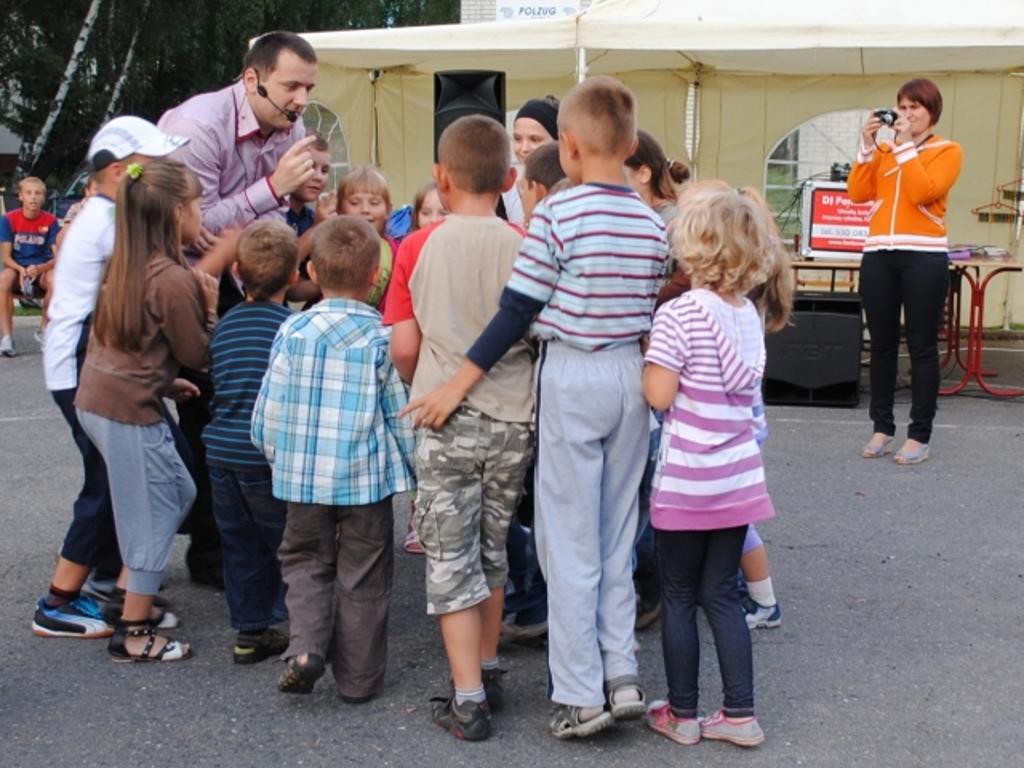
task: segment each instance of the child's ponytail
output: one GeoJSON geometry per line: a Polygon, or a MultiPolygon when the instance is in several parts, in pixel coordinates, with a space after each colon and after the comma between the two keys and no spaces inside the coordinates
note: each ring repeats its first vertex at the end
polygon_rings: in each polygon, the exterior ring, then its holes
{"type": "Polygon", "coordinates": [[[119,349],[137,351],[140,347],[144,324],[144,303],[147,287],[147,265],[152,256],[163,255],[188,266],[181,251],[179,206],[185,206],[202,193],[196,177],[180,162],[163,158],[151,160],[145,167],[135,162],[129,165],[117,191],[115,243],[95,312],[94,331],[100,343],[119,349]]]}

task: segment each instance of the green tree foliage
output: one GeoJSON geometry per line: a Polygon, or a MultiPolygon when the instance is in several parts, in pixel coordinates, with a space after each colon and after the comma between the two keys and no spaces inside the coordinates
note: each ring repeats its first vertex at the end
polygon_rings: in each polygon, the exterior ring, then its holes
{"type": "MultiPolygon", "coordinates": [[[[140,30],[133,62],[115,114],[135,114],[155,120],[167,109],[197,93],[218,89],[240,75],[240,63],[249,39],[272,29],[286,29],[298,32],[451,23],[459,19],[459,0],[153,0],[147,5],[137,0],[105,0],[66,102],[45,149],[31,172],[52,180],[64,180],[83,159],[89,140],[107,110],[135,31],[140,30]]],[[[0,122],[27,140],[34,140],[45,121],[91,0],[8,0],[0,25],[0,122]]]]}

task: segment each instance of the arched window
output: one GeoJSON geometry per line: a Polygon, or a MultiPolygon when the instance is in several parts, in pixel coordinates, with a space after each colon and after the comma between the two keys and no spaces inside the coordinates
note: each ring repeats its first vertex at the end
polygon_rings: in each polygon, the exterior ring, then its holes
{"type": "Polygon", "coordinates": [[[330,190],[336,189],[340,177],[351,167],[347,143],[339,117],[324,104],[317,101],[312,101],[303,112],[303,121],[307,132],[316,132],[325,138],[328,143],[332,160],[330,174],[325,189],[330,190]]]}
{"type": "Polygon", "coordinates": [[[845,175],[846,166],[855,160],[861,129],[867,118],[867,110],[850,110],[825,113],[806,121],[785,136],[773,147],[766,160],[765,169],[765,196],[777,219],[785,239],[789,241],[800,231],[801,195],[805,183],[814,179],[829,180],[835,166],[845,175]]]}

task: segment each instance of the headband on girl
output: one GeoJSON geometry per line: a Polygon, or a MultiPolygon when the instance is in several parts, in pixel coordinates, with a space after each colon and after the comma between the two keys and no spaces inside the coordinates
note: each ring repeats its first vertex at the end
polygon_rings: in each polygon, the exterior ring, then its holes
{"type": "Polygon", "coordinates": [[[516,115],[516,121],[520,118],[528,118],[534,120],[543,126],[552,139],[558,140],[558,128],[557,124],[558,108],[545,100],[531,99],[523,105],[516,115]]]}

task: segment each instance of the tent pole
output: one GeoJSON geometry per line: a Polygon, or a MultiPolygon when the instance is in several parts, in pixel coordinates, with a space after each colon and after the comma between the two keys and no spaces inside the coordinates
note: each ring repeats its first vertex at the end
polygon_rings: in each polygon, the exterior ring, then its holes
{"type": "Polygon", "coordinates": [[[576,49],[576,55],[577,59],[576,64],[576,75],[577,83],[581,83],[586,79],[587,73],[587,66],[586,49],[581,47],[576,49]]]}

